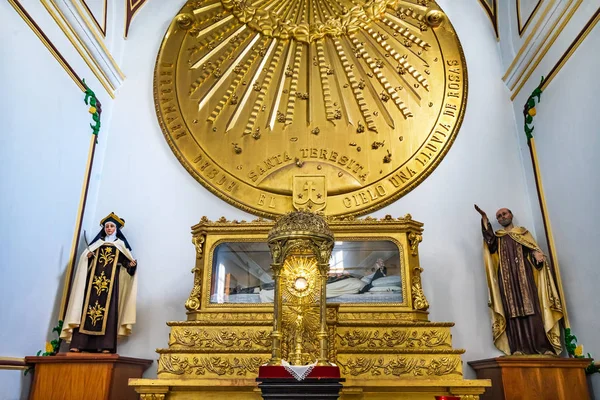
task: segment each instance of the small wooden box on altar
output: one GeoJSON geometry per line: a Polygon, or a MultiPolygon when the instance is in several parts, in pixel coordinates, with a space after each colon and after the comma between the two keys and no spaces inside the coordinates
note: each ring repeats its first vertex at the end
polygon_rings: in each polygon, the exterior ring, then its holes
{"type": "Polygon", "coordinates": [[[479,379],[492,379],[492,388],[488,389],[485,394],[480,397],[481,400],[525,400],[531,399],[566,400],[586,400],[590,399],[585,371],[591,360],[586,359],[528,356],[508,356],[467,362],[475,370],[479,379]]]}
{"type": "Polygon", "coordinates": [[[138,395],[134,389],[128,386],[128,379],[133,378],[140,378],[145,370],[152,364],[152,360],[124,357],[117,354],[93,354],[89,353],[79,354],[68,354],[60,353],[55,356],[38,356],[25,358],[26,363],[35,367],[29,400],[77,400],[81,399],[90,400],[138,400],[138,395]]]}

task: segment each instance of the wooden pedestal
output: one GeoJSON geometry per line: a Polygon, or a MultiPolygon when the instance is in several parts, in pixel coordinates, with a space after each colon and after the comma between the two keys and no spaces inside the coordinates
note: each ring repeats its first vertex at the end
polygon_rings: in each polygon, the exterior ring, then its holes
{"type": "Polygon", "coordinates": [[[585,368],[591,363],[589,359],[525,356],[508,356],[467,362],[476,371],[478,379],[492,379],[492,387],[487,389],[485,393],[480,396],[480,400],[526,400],[533,399],[556,400],[590,400],[585,372],[585,368]]]}
{"type": "Polygon", "coordinates": [[[128,386],[128,378],[140,378],[145,370],[152,364],[152,360],[123,357],[116,354],[93,354],[87,353],[79,354],[72,353],[43,357],[25,357],[26,363],[35,367],[29,400],[78,400],[82,399],[91,400],[138,400],[138,395],[134,389],[128,386]]]}

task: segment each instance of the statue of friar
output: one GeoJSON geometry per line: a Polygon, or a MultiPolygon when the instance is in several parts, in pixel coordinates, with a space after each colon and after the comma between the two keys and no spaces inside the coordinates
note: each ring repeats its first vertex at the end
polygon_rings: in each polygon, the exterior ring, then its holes
{"type": "Polygon", "coordinates": [[[484,260],[489,290],[489,304],[492,321],[493,340],[497,348],[508,355],[537,354],[559,354],[561,350],[559,321],[563,318],[562,303],[547,259],[527,229],[513,226],[513,214],[508,208],[501,208],[496,213],[496,218],[502,229],[494,232],[485,212],[475,205],[475,209],[481,214],[482,222],[484,260]]]}

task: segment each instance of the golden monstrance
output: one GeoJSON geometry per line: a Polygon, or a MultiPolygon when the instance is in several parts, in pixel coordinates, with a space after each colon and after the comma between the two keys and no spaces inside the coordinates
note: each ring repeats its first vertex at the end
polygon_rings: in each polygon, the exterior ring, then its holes
{"type": "Polygon", "coordinates": [[[291,0],[206,0],[187,2],[170,26],[160,49],[155,70],[154,89],[157,112],[163,132],[176,157],[195,178],[212,192],[235,206],[258,215],[271,217],[295,210],[323,211],[326,215],[360,215],[387,205],[414,188],[432,172],[452,144],[463,118],[467,91],[467,75],[463,52],[452,25],[435,1],[423,0],[323,0],[315,1],[291,0]]]}

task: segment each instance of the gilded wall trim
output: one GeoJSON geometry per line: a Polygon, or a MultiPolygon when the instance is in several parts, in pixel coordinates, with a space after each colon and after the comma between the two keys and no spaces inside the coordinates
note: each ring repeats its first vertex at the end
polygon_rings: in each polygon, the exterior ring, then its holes
{"type": "MultiPolygon", "coordinates": [[[[553,9],[556,3],[556,0],[551,0],[545,8],[540,17],[537,21],[534,27],[530,32],[511,63],[502,79],[506,81],[513,71],[524,52],[528,47],[530,43],[538,31],[541,25],[550,11],[553,9]]],[[[546,37],[551,33],[555,25],[546,33],[546,37]]],[[[537,54],[538,49],[534,52],[533,57],[537,54]]],[[[571,2],[574,0],[568,0],[571,2]]]]}
{"type": "Polygon", "coordinates": [[[498,14],[497,10],[498,4],[496,0],[491,0],[492,4],[491,7],[487,0],[478,0],[486,12],[493,26],[497,41],[499,39],[498,24],[498,14]]]}
{"type": "MultiPolygon", "coordinates": [[[[510,100],[515,99],[525,84],[529,79],[538,66],[571,19],[584,0],[577,0],[573,7],[569,9],[574,0],[571,0],[559,18],[554,23],[552,27],[548,32],[548,34],[540,44],[540,48],[546,44],[536,60],[533,57],[524,69],[521,75],[513,84],[510,89],[514,90],[510,100]],[[564,15],[565,18],[557,29],[554,29],[555,27],[563,17],[564,15]],[[547,44],[546,41],[551,36],[550,40],[547,44]]],[[[535,53],[538,54],[537,50],[535,53]]]]}
{"type": "Polygon", "coordinates": [[[599,7],[579,33],[545,78],[545,80],[541,87],[542,91],[546,89],[550,83],[575,52],[577,49],[586,38],[600,20],[600,7],[599,7]]]}
{"type": "Polygon", "coordinates": [[[543,2],[543,0],[538,0],[538,1],[530,15],[525,19],[525,23],[522,25],[523,19],[521,13],[521,0],[516,0],[517,25],[518,29],[519,36],[522,36],[525,31],[530,23],[534,18],[541,5],[543,2]]]}
{"type": "MultiPolygon", "coordinates": [[[[87,27],[102,50],[108,59],[110,63],[113,68],[117,73],[122,80],[125,79],[125,76],[104,43],[104,39],[98,33],[96,29],[92,25],[92,24],[85,14],[83,6],[78,3],[84,0],[70,0],[70,2],[75,8],[81,19],[87,27]]],[[[67,0],[63,0],[64,2],[69,1],[67,0]]]]}
{"type": "Polygon", "coordinates": [[[103,19],[102,24],[101,24],[91,10],[86,2],[86,0],[81,0],[87,13],[93,21],[104,37],[106,37],[107,15],[107,4],[108,0],[104,0],[103,5],[103,19]]]}
{"type": "Polygon", "coordinates": [[[85,88],[83,84],[82,80],[46,35],[23,7],[18,0],[8,0],[8,1],[19,15],[36,35],[47,49],[63,68],[82,92],[85,92],[85,88]]]}
{"type": "Polygon", "coordinates": [[[126,4],[126,12],[125,21],[124,36],[125,40],[127,38],[130,26],[134,17],[141,8],[146,2],[146,0],[125,0],[126,4]]]}
{"type": "Polygon", "coordinates": [[[24,358],[14,357],[0,357],[0,370],[24,370],[28,368],[24,358]]]}
{"type": "Polygon", "coordinates": [[[115,87],[83,41],[67,20],[57,4],[55,0],[41,0],[43,5],[61,30],[84,61],[88,67],[104,88],[111,98],[115,98],[114,92],[116,88],[115,87]]]}

